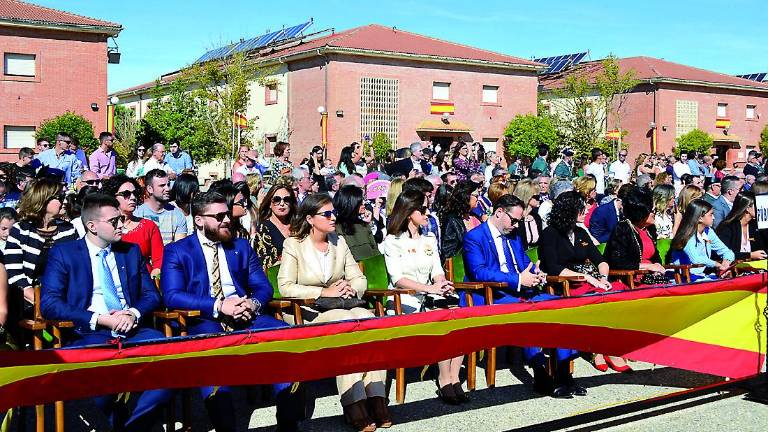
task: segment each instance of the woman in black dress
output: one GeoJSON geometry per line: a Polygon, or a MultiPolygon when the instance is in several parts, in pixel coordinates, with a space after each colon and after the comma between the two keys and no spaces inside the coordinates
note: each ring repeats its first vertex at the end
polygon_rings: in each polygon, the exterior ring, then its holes
{"type": "Polygon", "coordinates": [[[259,222],[253,242],[253,247],[264,269],[277,265],[281,261],[284,240],[290,235],[290,224],[297,208],[297,201],[293,190],[290,186],[283,184],[276,184],[269,190],[259,206],[259,222]]]}

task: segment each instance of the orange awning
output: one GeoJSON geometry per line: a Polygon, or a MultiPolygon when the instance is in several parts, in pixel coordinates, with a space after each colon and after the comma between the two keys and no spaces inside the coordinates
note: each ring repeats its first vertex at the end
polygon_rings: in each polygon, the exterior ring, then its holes
{"type": "Polygon", "coordinates": [[[446,122],[441,119],[428,119],[419,123],[416,129],[417,132],[435,132],[458,133],[468,133],[472,131],[471,127],[465,123],[457,120],[451,119],[446,122]]]}

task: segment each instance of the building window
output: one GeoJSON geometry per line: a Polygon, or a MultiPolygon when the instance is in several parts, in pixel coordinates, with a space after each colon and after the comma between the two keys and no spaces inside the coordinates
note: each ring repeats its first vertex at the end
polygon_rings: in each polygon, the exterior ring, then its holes
{"type": "Polygon", "coordinates": [[[756,119],[756,105],[747,105],[746,108],[746,119],[748,120],[752,120],[756,119]]]}
{"type": "Polygon", "coordinates": [[[361,141],[368,137],[372,139],[375,134],[380,132],[386,134],[389,138],[392,148],[396,148],[398,144],[399,120],[399,80],[395,79],[367,77],[362,77],[360,81],[360,105],[361,109],[360,124],[360,133],[361,141]]]}
{"type": "Polygon", "coordinates": [[[676,127],[675,132],[677,138],[697,128],[698,128],[698,101],[676,100],[676,127]]]}
{"type": "Polygon", "coordinates": [[[498,91],[499,87],[497,86],[483,85],[482,96],[482,102],[488,104],[498,104],[498,91]]]}
{"type": "Polygon", "coordinates": [[[433,82],[432,99],[437,100],[450,100],[450,83],[442,82],[433,82]]]}
{"type": "Polygon", "coordinates": [[[497,152],[497,146],[498,138],[483,138],[482,141],[482,145],[486,154],[489,152],[497,152]]]}
{"type": "Polygon", "coordinates": [[[717,117],[720,118],[727,118],[727,110],[728,104],[726,103],[718,103],[717,108],[717,117]]]}
{"type": "Polygon", "coordinates": [[[277,84],[273,84],[265,87],[265,105],[277,104],[278,100],[278,95],[277,84]]]}
{"type": "Polygon", "coordinates": [[[12,149],[16,149],[24,147],[34,148],[36,144],[35,133],[35,126],[6,126],[4,128],[4,138],[5,148],[12,149]]]}
{"type": "Polygon", "coordinates": [[[36,56],[32,54],[5,53],[4,58],[4,71],[5,75],[35,77],[35,60],[36,56]]]}

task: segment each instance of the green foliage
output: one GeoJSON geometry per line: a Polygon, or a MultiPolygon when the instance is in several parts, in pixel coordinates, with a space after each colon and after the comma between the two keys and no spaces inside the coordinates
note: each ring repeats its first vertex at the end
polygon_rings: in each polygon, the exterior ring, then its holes
{"type": "Polygon", "coordinates": [[[96,150],[99,144],[98,139],[94,136],[94,132],[92,123],[84,117],[72,112],[66,112],[66,113],[44,121],[37,130],[36,135],[36,139],[44,138],[54,145],[56,134],[63,131],[79,142],[81,148],[88,154],[96,150]]]}
{"type": "Polygon", "coordinates": [[[138,140],[142,142],[148,147],[157,142],[168,144],[172,141],[178,141],[182,149],[189,152],[193,159],[198,163],[205,163],[224,156],[228,150],[228,143],[219,143],[207,120],[205,112],[205,103],[194,98],[192,94],[187,91],[188,83],[185,79],[178,79],[164,88],[155,87],[155,100],[150,104],[150,108],[140,124],[138,135],[138,140]]]}
{"type": "Polygon", "coordinates": [[[384,160],[385,157],[388,151],[392,149],[391,141],[388,135],[382,132],[376,132],[373,136],[371,141],[365,141],[364,154],[370,154],[370,147],[373,147],[373,152],[376,159],[380,161],[384,160]]]}
{"type": "Polygon", "coordinates": [[[133,110],[121,105],[116,105],[114,111],[115,139],[113,142],[113,147],[117,155],[116,162],[118,167],[126,167],[128,162],[131,158],[135,150],[139,128],[139,122],[136,118],[133,110]]]}
{"type": "Polygon", "coordinates": [[[525,115],[518,115],[510,121],[504,132],[505,138],[505,148],[508,154],[512,155],[534,157],[537,153],[539,145],[547,145],[551,152],[555,152],[559,145],[560,138],[554,125],[549,116],[537,116],[530,114],[525,115]]]}
{"type": "Polygon", "coordinates": [[[760,137],[761,137],[759,145],[761,152],[761,153],[765,154],[768,153],[768,126],[767,124],[761,133],[760,137]]]}
{"type": "Polygon", "coordinates": [[[677,157],[683,152],[687,153],[693,151],[709,154],[709,152],[713,145],[714,139],[707,133],[699,129],[695,129],[683,135],[676,139],[678,145],[674,148],[674,153],[677,157]]]}

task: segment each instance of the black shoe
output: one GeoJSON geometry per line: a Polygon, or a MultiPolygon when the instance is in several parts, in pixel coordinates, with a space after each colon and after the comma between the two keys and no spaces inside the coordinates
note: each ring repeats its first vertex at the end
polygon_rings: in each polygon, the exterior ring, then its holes
{"type": "Polygon", "coordinates": [[[554,389],[551,394],[551,397],[559,399],[573,399],[574,396],[569,387],[562,386],[554,389]]]}
{"type": "Polygon", "coordinates": [[[438,388],[436,392],[437,396],[445,403],[451,405],[458,405],[461,403],[457,397],[454,389],[452,384],[448,384],[440,388],[439,379],[436,379],[436,384],[438,388]]]}
{"type": "Polygon", "coordinates": [[[533,389],[535,392],[545,396],[550,396],[555,388],[554,383],[552,379],[543,367],[536,367],[533,369],[534,373],[534,378],[533,389]]]}
{"type": "Polygon", "coordinates": [[[577,396],[586,396],[587,394],[587,389],[579,385],[575,384],[574,384],[569,387],[569,389],[572,393],[573,394],[577,396]]]}
{"type": "Polygon", "coordinates": [[[301,430],[298,426],[298,422],[282,421],[284,422],[279,422],[276,427],[275,432],[300,432],[301,430]]]}
{"type": "Polygon", "coordinates": [[[454,392],[458,400],[462,403],[466,403],[470,402],[470,399],[468,395],[464,391],[461,383],[455,383],[453,384],[454,392]]]}

